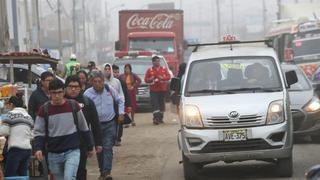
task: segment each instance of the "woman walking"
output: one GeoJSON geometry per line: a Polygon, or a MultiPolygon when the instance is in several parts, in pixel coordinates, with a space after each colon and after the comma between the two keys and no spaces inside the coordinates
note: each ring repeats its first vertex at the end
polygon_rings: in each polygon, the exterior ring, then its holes
{"type": "Polygon", "coordinates": [[[132,72],[132,67],[130,64],[126,64],[124,67],[124,74],[123,74],[118,77],[126,83],[131,102],[131,112],[132,126],[135,126],[134,116],[137,106],[136,99],[137,89],[140,85],[141,83],[141,79],[136,74],[132,72]]]}
{"type": "Polygon", "coordinates": [[[10,109],[6,117],[2,121],[0,128],[0,136],[8,136],[8,151],[6,155],[5,172],[5,177],[16,176],[27,176],[28,167],[31,154],[31,144],[30,142],[32,138],[32,134],[33,120],[24,107],[24,102],[23,104],[22,96],[11,96],[6,104],[7,108],[10,109]]]}

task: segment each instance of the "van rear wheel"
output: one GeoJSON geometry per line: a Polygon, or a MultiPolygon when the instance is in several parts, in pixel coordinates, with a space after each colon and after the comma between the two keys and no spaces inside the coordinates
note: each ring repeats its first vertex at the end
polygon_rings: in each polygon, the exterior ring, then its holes
{"type": "Polygon", "coordinates": [[[183,167],[185,180],[194,180],[198,179],[198,172],[201,168],[202,166],[195,164],[190,162],[188,158],[184,155],[182,153],[183,159],[183,167]]]}
{"type": "Polygon", "coordinates": [[[278,159],[276,166],[277,166],[277,169],[279,176],[284,177],[291,177],[293,174],[293,160],[291,155],[289,158],[284,158],[278,159]]]}

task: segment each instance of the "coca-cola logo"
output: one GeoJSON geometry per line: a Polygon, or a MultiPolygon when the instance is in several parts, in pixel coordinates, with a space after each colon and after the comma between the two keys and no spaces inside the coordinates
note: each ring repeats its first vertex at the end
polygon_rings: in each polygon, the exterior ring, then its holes
{"type": "Polygon", "coordinates": [[[161,14],[156,14],[155,16],[149,17],[145,17],[141,16],[138,14],[134,14],[128,19],[127,24],[127,28],[130,29],[171,29],[173,26],[175,21],[180,19],[179,18],[177,15],[171,15],[163,13],[159,13],[161,14]]]}

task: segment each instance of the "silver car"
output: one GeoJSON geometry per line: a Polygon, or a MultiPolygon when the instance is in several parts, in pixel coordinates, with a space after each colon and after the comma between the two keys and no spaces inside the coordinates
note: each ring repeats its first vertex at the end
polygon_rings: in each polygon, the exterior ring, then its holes
{"type": "MultiPolygon", "coordinates": [[[[271,48],[252,45],[235,45],[223,45],[216,47],[204,47],[192,54],[188,63],[182,89],[179,118],[181,127],[178,133],[178,143],[182,153],[185,179],[197,179],[197,171],[205,165],[220,161],[229,162],[252,160],[263,160],[276,163],[279,176],[291,176],[293,163],[292,158],[292,121],[290,109],[290,103],[287,88],[297,80],[294,72],[286,72],[287,82],[282,73],[279,62],[275,53],[271,48]]],[[[172,80],[174,85],[181,81],[172,80]]],[[[177,84],[171,87],[178,87],[177,84]]]]}
{"type": "Polygon", "coordinates": [[[313,141],[320,142],[320,101],[318,97],[315,93],[312,87],[312,83],[310,81],[303,72],[297,65],[291,64],[282,64],[281,66],[284,72],[292,70],[296,72],[298,78],[298,82],[290,87],[289,92],[290,99],[291,103],[291,108],[293,121],[293,125],[294,135],[299,136],[306,136],[310,135],[313,141]]]}
{"type": "MultiPolygon", "coordinates": [[[[138,87],[138,91],[136,96],[137,106],[140,109],[148,110],[151,108],[150,97],[149,84],[144,81],[145,75],[148,68],[152,67],[152,63],[151,56],[127,56],[129,57],[118,58],[112,63],[118,66],[119,66],[120,74],[124,73],[124,68],[125,64],[130,64],[132,67],[132,72],[136,74],[141,78],[142,82],[140,86],[138,87]]],[[[172,76],[173,76],[170,70],[166,61],[163,57],[160,56],[160,65],[164,67],[167,67],[172,76]]]]}

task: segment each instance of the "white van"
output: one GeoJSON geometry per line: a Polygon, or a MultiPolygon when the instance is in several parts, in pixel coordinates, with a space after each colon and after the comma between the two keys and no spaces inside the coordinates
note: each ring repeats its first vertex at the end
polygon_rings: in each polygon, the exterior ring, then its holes
{"type": "MultiPolygon", "coordinates": [[[[295,72],[287,72],[285,79],[280,67],[276,54],[272,48],[247,44],[227,44],[197,48],[197,52],[193,52],[188,63],[182,87],[179,109],[179,115],[181,126],[178,135],[178,141],[182,154],[185,179],[197,179],[197,171],[205,165],[219,161],[230,162],[250,160],[263,160],[276,163],[279,176],[292,176],[292,122],[288,92],[288,87],[298,81],[295,72]]],[[[179,91],[179,80],[172,80],[172,87],[175,91],[179,91]]]]}

